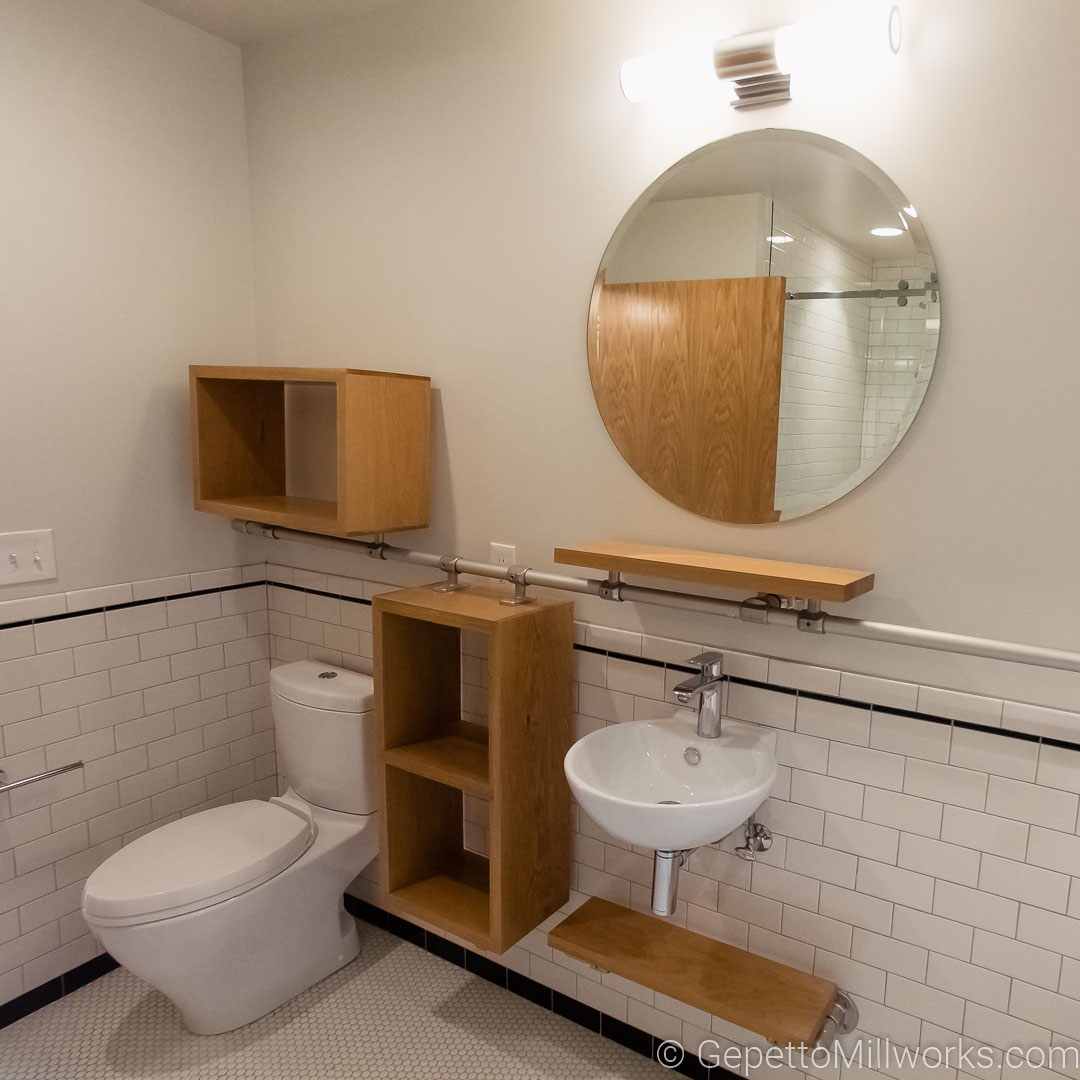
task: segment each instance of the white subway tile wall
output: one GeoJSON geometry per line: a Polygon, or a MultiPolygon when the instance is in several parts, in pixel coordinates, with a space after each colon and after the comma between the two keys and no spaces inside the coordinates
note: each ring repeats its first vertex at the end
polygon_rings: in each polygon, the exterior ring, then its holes
{"type": "MultiPolygon", "coordinates": [[[[741,654],[740,677],[774,685],[733,684],[728,712],[779,731],[777,787],[757,816],[774,831],[774,846],[754,865],[734,857],[738,833],[695,852],[681,880],[675,923],[837,981],[856,997],[863,1032],[908,1045],[937,1045],[959,1033],[1002,1049],[1014,1042],[1071,1043],[1080,1028],[1080,747],[1011,734],[1008,719],[1027,715],[1017,702],[988,710],[985,699],[741,654]],[[889,710],[919,702],[944,702],[940,722],[889,710]],[[848,688],[847,701],[792,687],[848,688]],[[968,725],[974,715],[988,731],[968,725]]],[[[82,881],[98,862],[125,842],[169,818],[232,799],[269,796],[278,783],[266,689],[268,663],[310,658],[371,672],[371,597],[391,586],[272,565],[241,570],[239,580],[277,583],[112,611],[0,631],[0,762],[13,779],[81,755],[87,768],[0,798],[0,1001],[8,999],[80,963],[98,951],[76,914],[82,881]],[[80,674],[78,651],[132,639],[139,647],[81,653],[83,663],[120,662],[80,674]],[[42,708],[46,687],[59,707],[42,708]]],[[[680,663],[702,645],[580,624],[576,639],[600,651],[576,651],[576,737],[609,724],[669,712],[668,685],[682,674],[654,663],[680,663]]],[[[762,1045],[758,1037],[635,984],[589,968],[547,947],[546,932],[561,914],[497,959],[509,968],[647,1031],[695,1047],[708,1036],[719,1045],[762,1045]]],[[[592,894],[648,911],[651,854],[608,835],[574,806],[570,912],[592,894]]],[[[466,715],[481,722],[486,672],[482,642],[465,642],[462,663],[466,715]]],[[[486,818],[483,801],[469,800],[463,825],[469,847],[486,849],[486,818]]],[[[1080,715],[1054,710],[1054,735],[1080,745],[1080,715]]],[[[375,863],[351,887],[359,897],[377,902],[375,863]]],[[[133,583],[132,595],[156,588],[175,596],[168,583],[133,583]]]]}
{"type": "Polygon", "coordinates": [[[81,759],[85,767],[0,795],[0,1005],[74,968],[101,952],[79,914],[83,883],[97,865],[127,842],[175,818],[236,800],[269,797],[277,792],[277,768],[268,692],[269,640],[264,584],[223,592],[221,588],[265,579],[265,564],[148,581],[0,604],[0,622],[82,613],[0,630],[0,767],[11,782],[81,759]],[[191,590],[216,590],[185,598],[163,599],[191,590]],[[114,607],[145,599],[151,600],[131,607],[114,607]]]}
{"type": "MultiPolygon", "coordinates": [[[[733,856],[740,833],[695,852],[681,878],[675,924],[834,980],[855,996],[862,1015],[861,1031],[910,1045],[936,1045],[960,1032],[1002,1049],[1040,1023],[1046,1039],[1070,1043],[1080,1015],[1080,838],[1077,834],[1080,749],[1001,732],[1001,713],[976,696],[937,692],[923,698],[946,703],[937,721],[885,710],[915,706],[921,689],[912,685],[744,655],[745,669],[756,682],[771,678],[773,687],[735,683],[729,697],[729,714],[777,729],[781,778],[757,816],[774,832],[774,847],[753,865],[733,856]],[[830,695],[845,684],[855,691],[846,702],[813,695],[819,687],[830,695]],[[973,715],[997,732],[963,726],[973,715]]],[[[656,661],[681,665],[701,645],[588,625],[577,637],[599,651],[576,651],[575,737],[609,724],[672,712],[667,686],[685,673],[671,670],[665,680],[656,661]]],[[[760,1038],[624,979],[601,973],[547,947],[546,931],[561,915],[496,959],[510,968],[661,1038],[676,1038],[695,1048],[707,1036],[724,1045],[761,1045],[760,1038]]],[[[592,894],[648,912],[652,854],[609,836],[575,806],[570,911],[592,894]]],[[[370,671],[368,654],[342,654],[326,647],[326,622],[321,645],[288,635],[292,619],[312,619],[309,602],[271,590],[272,655],[277,659],[318,658],[370,671]]],[[[484,804],[470,799],[464,828],[471,847],[484,851],[484,804]]],[[[375,864],[353,884],[357,896],[377,903],[375,864]]],[[[1060,712],[1055,729],[1080,741],[1080,715],[1060,712]]],[[[464,661],[463,678],[476,687],[486,678],[483,664],[464,661]]]]}
{"type": "MultiPolygon", "coordinates": [[[[867,345],[870,329],[868,300],[862,299],[790,301],[785,306],[779,433],[774,507],[782,511],[806,504],[819,505],[824,494],[851,476],[861,465],[867,369],[867,345]]],[[[774,202],[772,234],[792,237],[789,242],[771,245],[771,273],[786,275],[788,291],[831,291],[855,288],[855,282],[870,280],[870,265],[774,202]]]]}

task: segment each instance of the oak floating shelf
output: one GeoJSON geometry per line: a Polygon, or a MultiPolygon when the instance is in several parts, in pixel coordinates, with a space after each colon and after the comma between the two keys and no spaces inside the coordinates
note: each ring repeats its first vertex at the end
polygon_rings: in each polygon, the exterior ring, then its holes
{"type": "Polygon", "coordinates": [[[593,543],[555,549],[554,559],[556,563],[754,592],[773,593],[781,596],[837,602],[847,601],[871,590],[874,584],[874,574],[863,571],[661,547],[622,541],[602,541],[593,543]]]}
{"type": "Polygon", "coordinates": [[[430,379],[424,376],[353,369],[231,366],[223,367],[194,366],[189,369],[194,468],[194,504],[196,510],[317,533],[336,535],[365,534],[423,527],[428,523],[429,473],[430,379]],[[301,443],[332,443],[332,460],[326,461],[326,486],[336,494],[334,499],[305,498],[291,493],[287,469],[286,386],[299,384],[326,387],[333,397],[333,438],[326,438],[320,430],[299,432],[301,443]]]}
{"type": "Polygon", "coordinates": [[[571,740],[573,601],[545,595],[522,607],[499,603],[513,594],[507,589],[472,585],[464,591],[445,593],[422,588],[380,594],[373,602],[376,703],[384,787],[380,886],[382,906],[393,913],[420,919],[487,949],[503,952],[557,910],[569,897],[570,800],[561,765],[571,740]],[[461,632],[484,634],[488,655],[487,726],[462,720],[461,697],[461,632]],[[464,795],[488,801],[490,854],[486,857],[463,847],[464,795]]]}
{"type": "Polygon", "coordinates": [[[599,898],[592,898],[547,934],[549,946],[577,959],[631,980],[759,1034],[778,1045],[815,1046],[836,995],[836,984],[599,898]]]}

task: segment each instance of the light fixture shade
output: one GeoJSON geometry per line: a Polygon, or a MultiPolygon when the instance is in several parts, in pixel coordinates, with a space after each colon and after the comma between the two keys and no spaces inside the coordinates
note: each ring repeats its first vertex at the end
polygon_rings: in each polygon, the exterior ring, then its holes
{"type": "Polygon", "coordinates": [[[712,44],[702,43],[694,46],[636,57],[623,62],[620,73],[620,84],[623,94],[629,102],[636,102],[659,97],[686,96],[715,92],[719,89],[712,71],[712,44]]]}

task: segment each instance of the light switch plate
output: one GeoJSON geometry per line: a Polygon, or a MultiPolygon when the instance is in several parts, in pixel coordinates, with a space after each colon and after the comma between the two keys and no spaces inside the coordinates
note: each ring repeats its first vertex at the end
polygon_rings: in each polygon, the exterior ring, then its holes
{"type": "Polygon", "coordinates": [[[0,585],[11,585],[53,580],[57,579],[57,572],[52,529],[27,531],[0,534],[0,585]]]}

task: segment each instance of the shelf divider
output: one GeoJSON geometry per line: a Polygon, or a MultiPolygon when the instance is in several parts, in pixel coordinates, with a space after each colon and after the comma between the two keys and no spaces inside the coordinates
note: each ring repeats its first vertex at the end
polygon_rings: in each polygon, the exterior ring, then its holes
{"type": "Polygon", "coordinates": [[[454,787],[468,794],[484,799],[490,799],[489,758],[487,730],[476,724],[459,723],[453,730],[442,736],[385,750],[385,761],[387,765],[454,787]]]}

